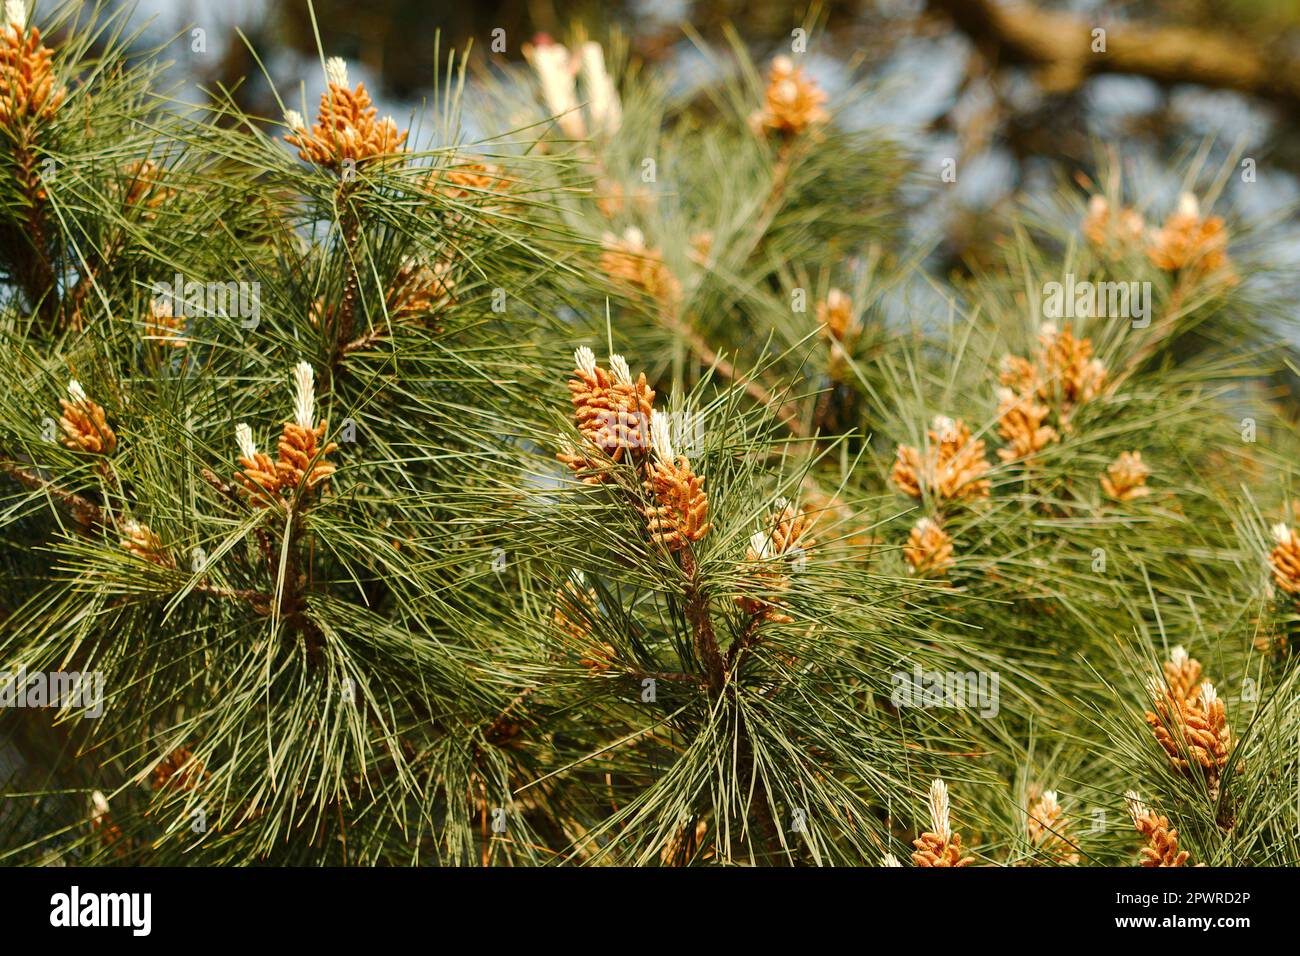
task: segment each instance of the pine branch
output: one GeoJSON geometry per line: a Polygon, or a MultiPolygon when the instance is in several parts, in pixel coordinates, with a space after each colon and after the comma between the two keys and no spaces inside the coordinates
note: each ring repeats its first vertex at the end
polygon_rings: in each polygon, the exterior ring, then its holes
{"type": "Polygon", "coordinates": [[[691,627],[697,654],[705,667],[710,693],[715,699],[721,695],[726,679],[726,673],[713,629],[710,603],[702,581],[693,551],[688,548],[682,552],[681,567],[686,579],[684,585],[685,614],[691,627]]]}
{"type": "Polygon", "coordinates": [[[1265,47],[1246,39],[1200,29],[1127,22],[1108,30],[1104,52],[1092,52],[1092,31],[1098,24],[1067,14],[1043,11],[1027,3],[1005,5],[986,0],[932,0],[930,7],[941,11],[977,42],[994,50],[1004,61],[1026,63],[1037,67],[1049,90],[1074,90],[1090,75],[1117,73],[1146,77],[1166,85],[1191,84],[1228,89],[1283,101],[1296,107],[1300,102],[1300,65],[1280,48],[1265,47]]]}
{"type": "Polygon", "coordinates": [[[82,495],[63,489],[55,482],[45,477],[36,469],[11,459],[0,459],[0,470],[30,489],[41,491],[66,509],[84,534],[107,526],[108,522],[103,508],[82,495]]]}

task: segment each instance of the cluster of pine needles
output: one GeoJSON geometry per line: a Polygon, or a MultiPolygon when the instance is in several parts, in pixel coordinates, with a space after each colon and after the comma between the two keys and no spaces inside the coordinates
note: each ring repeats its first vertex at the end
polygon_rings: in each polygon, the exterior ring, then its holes
{"type": "Polygon", "coordinates": [[[0,568],[0,861],[9,864],[1164,866],[1300,864],[1300,690],[1294,665],[1300,579],[1295,367],[1288,361],[1286,291],[1252,225],[1224,212],[1236,156],[1216,170],[1197,152],[1176,203],[1128,193],[1110,161],[1009,221],[991,261],[941,280],[898,228],[906,186],[940,189],[896,138],[842,127],[838,117],[872,90],[856,80],[831,98],[795,54],[698,47],[707,80],[690,85],[631,61],[618,36],[528,43],[523,62],[449,55],[429,105],[408,119],[380,115],[354,66],[322,54],[316,106],[284,93],[282,116],[250,117],[224,92],[187,112],[122,17],[78,2],[36,12],[9,0],[0,42],[0,568]],[[1044,314],[1040,290],[1065,278],[1149,285],[1151,318],[1044,314]],[[102,701],[39,691],[65,672],[102,677],[102,701]]]}

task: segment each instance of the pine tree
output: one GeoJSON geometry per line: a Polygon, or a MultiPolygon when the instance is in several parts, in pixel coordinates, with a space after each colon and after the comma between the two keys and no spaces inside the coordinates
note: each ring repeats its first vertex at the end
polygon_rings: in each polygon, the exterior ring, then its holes
{"type": "Polygon", "coordinates": [[[1289,639],[1297,620],[1300,544],[1288,483],[1299,443],[1277,379],[1285,354],[1251,226],[1214,215],[1215,176],[1191,169],[1199,194],[1158,215],[1114,177],[1009,221],[999,257],[959,277],[934,278],[898,226],[902,189],[920,176],[905,143],[840,122],[864,89],[829,98],[798,58],[702,48],[712,78],[686,93],[628,60],[620,39],[535,42],[521,64],[466,80],[468,61],[455,55],[422,117],[381,117],[342,59],[323,53],[320,103],[286,103],[282,117],[249,117],[226,95],[187,113],[165,91],[158,56],[130,57],[122,20],[63,7],[43,20],[10,0],[0,41],[0,261],[8,293],[0,323],[1,661],[8,674],[102,676],[102,695],[46,697],[0,711],[9,767],[0,802],[0,859],[7,863],[526,865],[1296,865],[1300,719],[1289,639]],[[1044,300],[1064,278],[1150,285],[1150,322],[1080,311],[1045,318],[1044,300]]]}

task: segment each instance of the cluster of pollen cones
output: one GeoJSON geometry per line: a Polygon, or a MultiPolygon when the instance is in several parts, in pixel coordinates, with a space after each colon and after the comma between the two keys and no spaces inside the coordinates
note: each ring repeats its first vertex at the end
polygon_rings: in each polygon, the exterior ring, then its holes
{"type": "Polygon", "coordinates": [[[351,164],[357,168],[368,162],[397,153],[406,141],[407,131],[400,131],[392,117],[377,118],[377,112],[363,82],[353,88],[349,85],[346,62],[335,56],[326,63],[327,90],[321,96],[317,118],[309,130],[300,113],[291,110],[286,113],[286,142],[298,148],[298,154],[303,160],[326,168],[340,170],[351,164]]]}
{"type": "Polygon", "coordinates": [[[1184,774],[1203,776],[1212,799],[1218,799],[1222,775],[1232,755],[1234,741],[1226,716],[1225,705],[1210,682],[1202,679],[1202,665],[1180,646],[1173,649],[1169,660],[1164,663],[1162,679],[1151,680],[1152,709],[1145,713],[1145,720],[1175,769],[1184,774]]]}
{"type": "Polygon", "coordinates": [[[257,449],[249,426],[241,422],[235,430],[240,451],[239,462],[243,469],[234,475],[250,501],[264,507],[284,498],[292,498],[300,493],[321,492],[336,468],[325,457],[337,449],[337,444],[325,442],[327,422],[315,423],[314,377],[311,365],[301,361],[293,370],[295,402],[295,417],[283,424],[275,461],[257,449]]]}
{"type": "Polygon", "coordinates": [[[752,617],[779,623],[791,623],[793,619],[782,610],[781,593],[789,588],[792,566],[804,560],[815,544],[811,532],[818,517],[797,508],[786,499],[778,499],[775,509],[768,517],[764,528],[751,535],[741,573],[760,594],[739,596],[735,600],[740,609],[752,617]]]}
{"type": "Polygon", "coordinates": [[[950,804],[947,784],[941,779],[935,779],[929,791],[930,829],[921,833],[913,842],[912,862],[919,867],[964,867],[974,862],[974,858],[964,854],[961,843],[961,835],[952,831],[950,816],[950,804]]]}
{"type": "Polygon", "coordinates": [[[611,355],[609,370],[598,365],[590,348],[582,347],[575,352],[575,376],[568,384],[574,409],[574,419],[582,439],[580,448],[568,447],[557,456],[587,484],[601,484],[615,479],[617,464],[628,464],[639,470],[649,501],[642,509],[651,540],[675,552],[703,538],[709,529],[708,504],[703,478],[694,472],[687,457],[674,452],[669,417],[653,408],[655,394],[642,373],[634,380],[623,356],[611,355]]]}
{"type": "Polygon", "coordinates": [[[783,55],[775,58],[771,63],[762,107],[751,119],[751,124],[756,131],[784,136],[796,136],[825,123],[831,118],[824,106],[828,97],[789,57],[783,55]]]}
{"type": "Polygon", "coordinates": [[[1142,214],[1128,206],[1113,210],[1110,201],[1101,195],[1091,196],[1082,227],[1083,233],[1091,245],[1111,259],[1118,259],[1134,250],[1142,250],[1153,265],[1164,271],[1190,274],[1197,277],[1216,276],[1228,286],[1237,281],[1227,254],[1229,235],[1222,217],[1202,215],[1199,203],[1192,193],[1183,193],[1175,210],[1160,227],[1148,229],[1142,214]]]}
{"type": "MultiPolygon", "coordinates": [[[[1006,354],[999,372],[997,430],[1005,445],[997,450],[999,459],[1028,466],[1037,454],[1073,430],[1071,418],[1079,407],[1105,394],[1109,380],[1106,366],[1093,356],[1091,339],[1076,337],[1069,325],[1062,329],[1046,323],[1040,329],[1038,350],[1029,358],[1006,354]]],[[[921,518],[911,531],[902,552],[913,572],[919,575],[943,575],[954,563],[952,538],[943,527],[944,510],[990,497],[991,484],[984,440],[974,437],[965,421],[937,415],[927,433],[927,443],[920,447],[900,443],[889,478],[900,493],[931,505],[935,516],[921,518]]],[[[1101,492],[1112,501],[1127,503],[1148,495],[1147,479],[1152,473],[1139,451],[1124,451],[1100,475],[1101,492]]]]}
{"type": "Polygon", "coordinates": [[[104,408],[89,398],[79,382],[73,378],[68,385],[68,397],[59,400],[62,410],[59,424],[63,434],[62,443],[68,448],[95,454],[111,454],[117,447],[117,436],[107,422],[104,408]]]}
{"type": "Polygon", "coordinates": [[[1190,855],[1188,851],[1179,849],[1178,831],[1170,826],[1168,818],[1157,813],[1143,803],[1135,792],[1130,791],[1125,795],[1128,808],[1138,832],[1147,842],[1140,852],[1140,865],[1144,867],[1181,867],[1186,864],[1190,855]]]}
{"type": "Polygon", "coordinates": [[[26,28],[27,16],[26,5],[20,0],[7,0],[4,7],[5,24],[0,31],[0,124],[10,126],[30,120],[46,121],[54,116],[66,97],[66,90],[55,78],[52,65],[52,51],[42,44],[38,28],[26,28]]]}

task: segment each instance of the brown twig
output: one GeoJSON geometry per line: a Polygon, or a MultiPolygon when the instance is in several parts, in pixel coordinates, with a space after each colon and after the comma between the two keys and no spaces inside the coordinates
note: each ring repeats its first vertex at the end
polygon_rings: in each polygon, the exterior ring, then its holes
{"type": "MultiPolygon", "coordinates": [[[[709,600],[703,589],[694,555],[689,548],[682,552],[682,567],[688,581],[684,589],[687,620],[691,626],[697,652],[705,666],[710,695],[716,702],[726,690],[727,666],[719,650],[711,619],[709,600]]],[[[773,856],[779,856],[783,847],[776,823],[771,813],[770,796],[764,781],[755,774],[752,743],[742,717],[736,716],[740,721],[737,738],[738,756],[745,777],[744,788],[753,791],[748,807],[755,815],[773,856]]]]}
{"type": "Polygon", "coordinates": [[[729,649],[727,659],[727,667],[729,671],[737,664],[744,652],[758,643],[759,629],[766,616],[765,612],[761,611],[749,616],[741,633],[729,649]]]}
{"type": "Polygon", "coordinates": [[[57,324],[58,304],[55,294],[54,270],[47,252],[47,238],[44,219],[45,195],[40,174],[36,167],[36,156],[28,135],[23,133],[15,147],[15,157],[18,167],[18,180],[26,207],[23,214],[25,233],[19,240],[23,242],[24,260],[19,265],[16,276],[31,307],[36,309],[46,328],[52,331],[57,324]]]}
{"type": "Polygon", "coordinates": [[[355,315],[359,293],[360,272],[354,259],[356,246],[360,237],[361,221],[352,204],[351,198],[355,190],[353,183],[345,180],[340,186],[337,195],[337,202],[342,208],[342,241],[346,259],[347,275],[343,291],[332,327],[333,366],[337,364],[354,338],[355,315]]]}
{"type": "Polygon", "coordinates": [[[340,356],[344,356],[368,347],[383,338],[388,333],[388,329],[386,325],[375,327],[365,334],[345,344],[339,351],[340,356]]]}
{"type": "Polygon", "coordinates": [[[200,582],[194,589],[197,593],[219,598],[247,602],[255,611],[264,616],[269,615],[273,595],[253,589],[237,589],[221,587],[200,582]]]}
{"type": "Polygon", "coordinates": [[[93,249],[83,262],[80,278],[67,296],[67,304],[65,312],[69,326],[76,331],[80,331],[83,326],[83,309],[87,295],[95,285],[99,274],[113,264],[121,244],[121,237],[116,237],[108,242],[102,255],[93,249]]]}
{"type": "Polygon", "coordinates": [[[774,412],[792,434],[800,438],[808,438],[808,433],[791,407],[792,403],[788,401],[781,401],[759,382],[741,373],[735,366],[712,349],[701,335],[685,322],[675,324],[674,330],[683,337],[701,363],[712,367],[721,375],[730,381],[743,385],[747,394],[757,402],[774,412]]]}
{"type": "Polygon", "coordinates": [[[692,551],[689,547],[682,552],[682,568],[686,577],[684,592],[686,617],[691,627],[697,653],[705,667],[710,694],[715,700],[721,696],[725,684],[726,670],[712,626],[710,603],[698,575],[698,567],[692,551]]]}
{"type": "Polygon", "coordinates": [[[696,685],[707,684],[707,678],[694,674],[682,672],[650,671],[638,669],[632,669],[624,672],[629,676],[637,680],[651,679],[657,681],[663,681],[673,683],[682,683],[696,685]]]}
{"type": "Polygon", "coordinates": [[[0,460],[0,470],[14,478],[30,489],[43,491],[66,508],[85,533],[96,528],[106,526],[107,520],[102,507],[79,494],[68,491],[40,475],[38,471],[11,460],[0,460]]]}
{"type": "MultiPolygon", "coordinates": [[[[660,318],[670,330],[683,338],[700,363],[712,367],[727,380],[743,385],[747,394],[758,403],[773,411],[791,433],[800,438],[808,437],[807,429],[803,426],[789,401],[780,401],[760,382],[743,374],[729,361],[712,348],[689,319],[678,319],[663,311],[660,318]]],[[[782,141],[773,170],[772,184],[756,219],[755,235],[761,239],[779,210],[784,199],[793,160],[793,141],[782,141]]]]}

